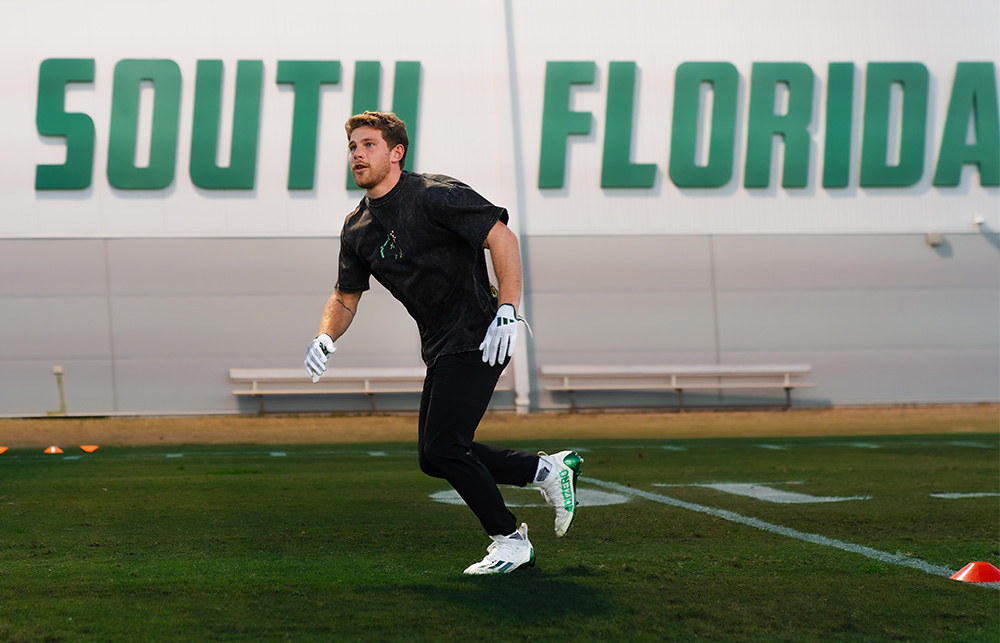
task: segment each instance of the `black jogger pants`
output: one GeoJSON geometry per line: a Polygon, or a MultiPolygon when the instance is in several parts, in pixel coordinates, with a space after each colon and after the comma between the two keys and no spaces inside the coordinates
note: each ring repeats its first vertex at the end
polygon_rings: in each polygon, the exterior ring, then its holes
{"type": "Polygon", "coordinates": [[[492,535],[507,535],[517,530],[516,518],[506,507],[497,484],[524,486],[533,480],[539,456],[528,452],[497,448],[474,441],[474,434],[486,410],[504,366],[484,364],[480,351],[441,355],[428,369],[424,383],[418,422],[418,448],[420,468],[425,474],[447,480],[479,519],[486,533],[492,535]]]}

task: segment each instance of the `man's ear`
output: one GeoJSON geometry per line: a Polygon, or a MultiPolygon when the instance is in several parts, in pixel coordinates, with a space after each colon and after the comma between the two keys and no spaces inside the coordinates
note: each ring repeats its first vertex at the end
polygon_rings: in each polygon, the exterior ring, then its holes
{"type": "Polygon", "coordinates": [[[390,162],[400,162],[403,157],[405,153],[405,149],[401,143],[393,148],[390,154],[390,162]]]}

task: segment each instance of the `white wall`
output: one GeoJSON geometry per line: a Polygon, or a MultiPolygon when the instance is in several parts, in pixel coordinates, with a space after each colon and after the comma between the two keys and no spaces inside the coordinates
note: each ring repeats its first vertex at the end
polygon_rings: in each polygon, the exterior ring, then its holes
{"type": "MultiPolygon", "coordinates": [[[[390,108],[395,61],[419,60],[422,67],[416,169],[458,175],[492,199],[518,210],[516,220],[530,235],[969,231],[973,214],[980,213],[994,230],[1000,228],[998,188],[983,188],[973,167],[966,167],[959,188],[930,187],[957,62],[1000,62],[997,36],[1000,8],[988,0],[903,0],[824,3],[772,0],[749,3],[717,0],[696,3],[523,1],[470,2],[439,0],[419,4],[389,0],[374,10],[351,3],[292,0],[276,5],[266,2],[81,2],[51,0],[5,5],[0,23],[0,150],[0,237],[127,236],[323,236],[338,233],[342,216],[357,202],[357,193],[346,191],[343,123],[351,112],[354,62],[373,59],[382,62],[382,109],[390,108]],[[111,189],[105,173],[115,63],[125,58],[166,58],[177,62],[182,74],[182,96],[175,182],[158,192],[111,189]],[[930,72],[925,170],[918,184],[903,188],[859,189],[857,179],[864,73],[868,62],[921,62],[930,72]],[[675,69],[686,61],[726,61],[737,67],[740,85],[733,179],[720,189],[678,189],[667,174],[675,69]],[[187,173],[197,60],[218,58],[226,65],[220,143],[227,150],[237,59],[263,60],[264,80],[256,188],[252,191],[206,191],[193,185],[187,173]],[[753,62],[806,62],[815,74],[810,177],[806,189],[780,188],[781,144],[774,145],[770,188],[744,189],[749,80],[753,62]],[[35,191],[35,165],[61,163],[66,150],[61,138],[39,136],[35,127],[39,65],[44,59],[95,58],[95,83],[69,85],[66,110],[89,114],[97,130],[92,188],[81,191],[35,191]],[[316,187],[308,192],[286,189],[294,94],[274,81],[278,60],[336,60],[341,62],[341,82],[322,91],[316,187]],[[591,134],[570,137],[565,187],[561,190],[537,189],[546,65],[550,61],[594,61],[597,67],[596,83],[573,89],[571,109],[592,114],[591,134]],[[657,165],[656,182],[652,189],[600,189],[608,66],[611,61],[634,61],[638,66],[632,152],[634,162],[657,165]],[[846,188],[821,188],[827,71],[831,61],[856,64],[852,183],[846,188]]],[[[148,128],[150,91],[139,129],[148,128]]]]}
{"type": "MultiPolygon", "coordinates": [[[[613,364],[810,363],[817,387],[794,392],[797,406],[973,402],[997,401],[1000,390],[1000,237],[953,233],[935,250],[919,235],[817,235],[529,236],[524,252],[533,274],[528,291],[534,340],[522,335],[524,372],[553,364],[613,364]]],[[[255,400],[240,402],[232,395],[229,368],[299,368],[332,281],[329,265],[337,240],[301,238],[211,239],[124,239],[0,240],[0,274],[18,276],[0,281],[0,415],[43,415],[60,407],[53,365],[62,365],[67,411],[72,414],[149,414],[253,412],[255,400]]],[[[377,286],[365,295],[352,329],[339,341],[334,367],[420,366],[415,326],[399,304],[377,286]]],[[[268,410],[368,410],[367,398],[269,400],[268,410]]],[[[578,395],[580,404],[673,406],[677,397],[668,395],[578,395]]],[[[769,393],[718,396],[686,394],[687,403],[761,404],[769,393]]],[[[569,398],[544,392],[534,376],[528,382],[533,408],[565,408],[569,398]]],[[[417,397],[381,397],[378,408],[414,405],[417,397]]]]}
{"type": "Polygon", "coordinates": [[[356,205],[361,193],[346,190],[346,136],[342,125],[351,114],[354,62],[367,59],[382,62],[381,109],[391,109],[395,61],[416,60],[423,65],[418,129],[424,142],[414,161],[424,170],[459,175],[499,204],[516,200],[509,162],[512,135],[506,66],[503,4],[445,0],[421,5],[395,0],[380,3],[377,10],[345,2],[205,2],[198,0],[123,3],[115,1],[11,3],[0,9],[0,50],[5,55],[0,67],[0,148],[6,150],[0,158],[0,237],[121,236],[326,236],[339,233],[344,216],[356,205]],[[128,58],[167,58],[179,64],[183,81],[175,184],[162,191],[127,191],[110,188],[105,174],[115,63],[128,58]],[[222,59],[225,65],[220,149],[228,149],[237,60],[263,60],[264,76],[256,188],[252,191],[206,191],[193,185],[188,175],[196,65],[199,59],[222,59]],[[92,188],[78,192],[35,192],[35,164],[60,164],[66,157],[62,140],[39,136],[35,128],[39,65],[47,58],[95,58],[96,76],[94,84],[72,84],[67,94],[67,111],[86,112],[94,121],[97,134],[92,188]],[[341,82],[322,90],[316,185],[310,192],[286,189],[294,94],[275,82],[278,60],[340,60],[341,82]],[[474,145],[467,131],[475,122],[483,125],[474,145]],[[462,108],[477,110],[475,115],[454,116],[462,108]]]}
{"type": "MultiPolygon", "coordinates": [[[[47,0],[3,5],[0,16],[0,415],[42,414],[59,406],[51,366],[62,364],[70,414],[239,412],[226,375],[230,367],[297,367],[335,276],[336,234],[361,193],[347,190],[343,123],[352,111],[355,62],[375,60],[382,64],[381,109],[390,109],[396,61],[422,63],[415,170],[455,175],[510,211],[524,248],[527,314],[537,334],[518,354],[519,389],[530,392],[535,409],[564,403],[541,392],[532,371],[544,362],[812,362],[819,386],[800,398],[806,404],[998,401],[1000,386],[1000,187],[983,187],[976,169],[966,165],[957,188],[931,185],[957,62],[1000,62],[1000,6],[988,0],[899,0],[820,3],[791,0],[617,3],[519,0],[483,2],[386,0],[376,8],[339,1],[141,2],[47,0]],[[174,183],[164,190],[112,189],[106,174],[114,69],[119,60],[163,57],[175,61],[183,74],[174,183]],[[897,61],[923,63],[930,76],[924,170],[917,184],[899,188],[861,188],[858,179],[866,64],[897,61]],[[690,60],[733,64],[740,75],[734,165],[730,183],[715,189],[679,189],[668,173],[676,69],[690,60]],[[237,60],[263,60],[264,74],[255,189],[202,190],[188,174],[197,60],[222,59],[225,65],[220,147],[228,150],[237,60]],[[755,62],[804,62],[815,75],[807,187],[781,187],[782,145],[773,145],[769,188],[744,188],[751,69],[755,62]],[[39,135],[35,122],[40,63],[49,58],[94,58],[95,81],[67,88],[66,110],[90,115],[97,129],[92,185],[83,191],[35,190],[35,167],[65,159],[63,139],[39,135]],[[286,188],[294,94],[275,80],[281,60],[340,60],[340,83],[322,89],[315,188],[301,191],[286,188]],[[573,88],[569,108],[590,114],[590,134],[569,137],[564,188],[538,188],[546,64],[551,61],[594,61],[595,83],[573,88]],[[632,61],[637,67],[631,161],[657,165],[651,188],[600,188],[609,64],[632,61]],[[853,62],[855,69],[850,183],[845,188],[822,187],[828,63],[853,62]],[[578,321],[596,309],[608,316],[597,331],[578,321]],[[924,244],[925,232],[944,232],[946,245],[933,249],[924,244]]],[[[338,347],[342,366],[419,364],[416,333],[401,307],[378,288],[366,295],[358,321],[338,347]]],[[[145,91],[140,109],[138,159],[148,152],[152,92],[145,91]]]]}
{"type": "Polygon", "coordinates": [[[514,3],[513,30],[524,166],[525,220],[531,234],[639,234],[889,232],[970,231],[973,213],[984,215],[995,231],[1000,213],[997,188],[981,188],[978,176],[967,167],[959,188],[932,188],[931,181],[957,61],[1000,61],[997,32],[1000,21],[1000,6],[993,2],[915,2],[903,0],[823,2],[710,0],[702,2],[514,3]],[[922,180],[913,187],[860,189],[857,181],[864,71],[867,62],[923,62],[931,76],[925,168],[922,180]],[[676,67],[684,61],[732,62],[740,74],[735,166],[731,183],[720,189],[678,189],[667,176],[676,67]],[[772,154],[771,186],[765,190],[741,187],[745,165],[749,81],[752,62],[805,62],[815,74],[812,163],[807,189],[784,189],[778,184],[781,166],[777,144],[772,154]],[[596,61],[598,68],[597,83],[573,89],[572,109],[593,114],[591,135],[573,138],[564,190],[537,190],[545,63],[554,60],[596,61]],[[600,177],[608,64],[620,60],[635,61],[639,69],[634,126],[633,162],[657,164],[656,184],[652,190],[601,190],[600,177]],[[821,181],[824,138],[827,65],[835,61],[856,63],[851,185],[846,189],[823,189],[821,181]],[[569,41],[559,34],[588,34],[569,41]]]}

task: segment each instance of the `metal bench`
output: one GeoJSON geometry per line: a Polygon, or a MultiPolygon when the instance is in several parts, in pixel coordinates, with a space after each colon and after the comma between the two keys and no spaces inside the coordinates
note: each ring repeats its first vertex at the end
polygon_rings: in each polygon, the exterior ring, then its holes
{"type": "Polygon", "coordinates": [[[678,395],[677,409],[684,409],[684,391],[706,389],[783,389],[785,393],[785,408],[791,408],[791,391],[795,388],[816,387],[814,383],[801,381],[801,377],[809,373],[812,368],[807,364],[759,364],[755,365],[663,365],[643,366],[621,365],[556,365],[542,366],[539,371],[545,391],[570,393],[570,412],[577,410],[575,393],[579,391],[675,391],[678,395]]]}
{"type": "MultiPolygon", "coordinates": [[[[232,391],[233,395],[258,397],[260,405],[260,413],[264,412],[263,397],[270,395],[365,395],[369,397],[371,413],[375,412],[375,394],[421,393],[426,372],[422,367],[409,368],[330,368],[319,381],[314,384],[304,369],[270,368],[234,368],[229,371],[231,381],[243,386],[232,391]]],[[[505,370],[495,390],[509,391],[513,388],[511,379],[505,370]]]]}

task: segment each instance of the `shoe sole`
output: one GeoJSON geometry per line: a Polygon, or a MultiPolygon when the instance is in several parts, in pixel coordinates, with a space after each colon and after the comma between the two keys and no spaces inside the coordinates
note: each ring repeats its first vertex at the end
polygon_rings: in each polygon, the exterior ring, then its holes
{"type": "Polygon", "coordinates": [[[535,553],[533,547],[530,552],[529,560],[515,567],[513,563],[507,563],[499,567],[485,570],[481,572],[471,572],[467,569],[463,573],[467,575],[486,575],[511,573],[520,569],[527,567],[535,567],[535,553]]]}

